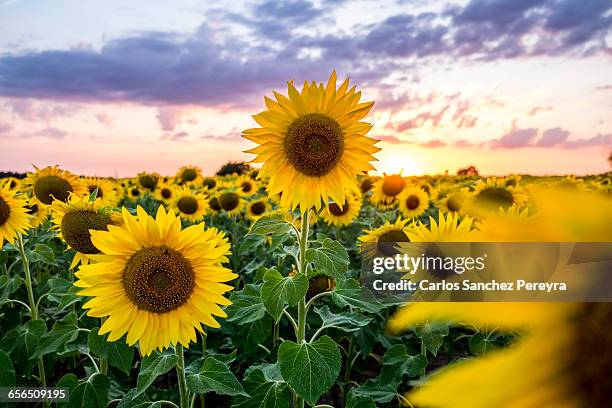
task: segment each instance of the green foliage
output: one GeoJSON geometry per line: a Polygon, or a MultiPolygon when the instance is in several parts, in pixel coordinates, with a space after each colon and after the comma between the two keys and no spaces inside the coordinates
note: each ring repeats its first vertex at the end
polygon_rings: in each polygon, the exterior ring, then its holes
{"type": "Polygon", "coordinates": [[[292,277],[284,277],[275,269],[269,269],[264,276],[264,282],[261,291],[261,298],[269,314],[273,317],[275,321],[279,320],[285,305],[294,306],[300,299],[304,297],[308,289],[308,280],[306,276],[302,274],[298,274],[292,277]]]}

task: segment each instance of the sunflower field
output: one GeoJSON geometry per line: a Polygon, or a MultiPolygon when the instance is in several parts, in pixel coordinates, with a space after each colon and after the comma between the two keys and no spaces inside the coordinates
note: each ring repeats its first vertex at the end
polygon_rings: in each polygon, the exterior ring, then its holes
{"type": "Polygon", "coordinates": [[[376,140],[367,135],[372,125],[364,120],[372,107],[347,80],[337,85],[334,72],[327,83],[305,83],[300,91],[290,82],[286,93],[265,99],[266,110],[253,116],[259,127],[245,130],[242,135],[254,143],[251,153],[259,167],[232,164],[217,176],[204,176],[197,166],[185,165],[174,175],[161,175],[149,170],[125,179],[82,177],[58,166],[34,167],[26,177],[0,179],[0,387],[58,387],[68,389],[67,401],[21,402],[22,406],[112,407],[232,407],[237,408],[451,406],[493,407],[510,406],[605,406],[612,392],[610,376],[612,307],[605,303],[576,304],[423,302],[411,304],[400,296],[378,296],[359,280],[365,245],[376,251],[380,243],[417,242],[610,242],[612,235],[612,175],[580,177],[539,177],[512,175],[508,177],[368,175],[375,167],[376,140]]]}

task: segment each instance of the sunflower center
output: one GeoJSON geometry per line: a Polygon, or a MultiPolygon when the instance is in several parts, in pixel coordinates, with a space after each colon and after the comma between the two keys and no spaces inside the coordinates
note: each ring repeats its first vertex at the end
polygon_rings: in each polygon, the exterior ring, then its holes
{"type": "Polygon", "coordinates": [[[188,168],[188,169],[183,170],[182,175],[182,180],[186,182],[190,182],[196,179],[197,177],[197,172],[196,170],[192,168],[188,168]]]}
{"type": "Polygon", "coordinates": [[[198,209],[198,204],[197,199],[191,196],[186,196],[180,198],[177,203],[177,206],[182,213],[190,215],[195,213],[198,209]]]}
{"type": "Polygon", "coordinates": [[[93,244],[91,240],[91,235],[88,230],[107,230],[111,220],[109,215],[90,210],[77,210],[68,212],[62,217],[61,228],[62,236],[68,245],[77,251],[84,254],[96,254],[100,252],[93,244]]]}
{"type": "Polygon", "coordinates": [[[6,201],[1,197],[0,198],[0,226],[4,225],[9,218],[10,216],[10,208],[6,201]]]}
{"type": "Polygon", "coordinates": [[[453,197],[450,197],[447,201],[447,209],[452,212],[455,212],[460,210],[462,208],[458,199],[453,197]]]}
{"type": "Polygon", "coordinates": [[[414,210],[418,208],[420,204],[420,198],[414,195],[410,195],[406,200],[406,205],[409,210],[414,210]]]}
{"type": "Polygon", "coordinates": [[[214,197],[209,200],[210,209],[211,208],[215,211],[220,211],[221,209],[217,197],[214,197]]]}
{"type": "Polygon", "coordinates": [[[395,196],[399,194],[404,188],[406,184],[405,180],[401,176],[397,175],[386,176],[383,182],[382,189],[385,195],[390,196],[395,196]]]}
{"type": "Polygon", "coordinates": [[[141,186],[150,190],[154,190],[157,184],[158,178],[154,175],[148,174],[143,175],[139,176],[139,182],[141,186]]]}
{"type": "Polygon", "coordinates": [[[216,187],[216,182],[215,180],[211,178],[208,178],[203,181],[203,186],[207,187],[210,189],[212,189],[216,187]]]}
{"type": "Polygon", "coordinates": [[[360,186],[362,193],[365,193],[371,190],[373,186],[373,182],[371,178],[367,178],[363,180],[360,186]]]}
{"type": "Polygon", "coordinates": [[[68,181],[61,177],[51,175],[53,176],[46,176],[42,177],[36,181],[33,187],[34,193],[38,199],[44,204],[49,205],[53,202],[53,198],[62,201],[66,201],[73,190],[72,186],[68,181]]]}
{"type": "Polygon", "coordinates": [[[501,206],[506,211],[513,203],[513,197],[512,193],[508,190],[504,188],[500,187],[489,187],[482,190],[476,197],[476,204],[483,207],[491,209],[496,210],[501,206]]]}
{"type": "Polygon", "coordinates": [[[285,151],[289,162],[300,172],[309,176],[320,177],[329,173],[341,159],[344,148],[344,136],[340,125],[333,119],[325,115],[316,113],[302,116],[296,119],[290,124],[285,141],[285,151]]]}
{"type": "Polygon", "coordinates": [[[123,272],[122,283],[129,299],[140,309],[155,313],[165,313],[175,309],[187,302],[195,286],[195,273],[190,263],[181,253],[166,246],[144,247],[134,254],[127,262],[123,272]]]}
{"type": "Polygon", "coordinates": [[[393,256],[398,253],[397,249],[391,244],[398,242],[409,242],[409,238],[407,236],[403,231],[399,230],[392,230],[384,233],[379,236],[377,243],[377,250],[381,253],[386,256],[393,256]]]}
{"type": "Polygon", "coordinates": [[[237,194],[233,193],[225,193],[220,196],[219,197],[218,201],[221,208],[226,211],[231,211],[238,207],[240,198],[237,194]]]}
{"type": "Polygon", "coordinates": [[[252,184],[249,182],[243,182],[241,186],[242,191],[246,193],[250,192],[252,189],[252,184]]]}
{"type": "Polygon", "coordinates": [[[342,207],[338,205],[338,204],[334,202],[335,203],[330,203],[328,206],[329,212],[333,215],[338,217],[344,215],[348,212],[349,208],[348,202],[345,203],[342,207]]]}
{"type": "Polygon", "coordinates": [[[138,196],[140,193],[139,189],[138,188],[134,188],[131,190],[131,194],[134,196],[138,196]]]}
{"type": "Polygon", "coordinates": [[[96,197],[99,198],[103,198],[103,193],[101,189],[97,186],[95,185],[91,185],[87,187],[90,195],[97,189],[95,188],[99,189],[97,191],[96,197]]]}
{"type": "Polygon", "coordinates": [[[572,363],[569,369],[575,382],[576,390],[580,396],[585,406],[593,407],[600,406],[607,406],[612,388],[612,378],[609,373],[612,365],[612,355],[609,351],[612,346],[612,332],[609,328],[610,321],[612,321],[612,303],[586,303],[581,313],[577,318],[574,332],[576,336],[574,341],[572,363]]]}
{"type": "Polygon", "coordinates": [[[255,202],[251,207],[251,213],[254,215],[260,215],[264,213],[265,211],[265,205],[263,202],[259,201],[260,202],[255,202]]]}
{"type": "Polygon", "coordinates": [[[172,194],[171,190],[167,188],[162,188],[160,192],[161,196],[165,199],[169,199],[172,195],[172,194]]]}

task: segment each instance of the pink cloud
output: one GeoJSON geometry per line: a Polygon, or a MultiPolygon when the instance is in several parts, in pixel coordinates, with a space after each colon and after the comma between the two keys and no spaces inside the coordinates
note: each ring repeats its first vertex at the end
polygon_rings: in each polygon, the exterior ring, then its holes
{"type": "Polygon", "coordinates": [[[179,124],[183,122],[185,115],[189,112],[189,108],[186,108],[182,106],[170,105],[168,106],[162,106],[158,107],[158,112],[156,116],[160,124],[162,130],[166,132],[170,132],[174,130],[179,124]]]}
{"type": "Polygon", "coordinates": [[[537,106],[533,108],[527,113],[527,115],[532,116],[533,116],[540,112],[552,111],[553,109],[552,107],[548,106],[537,106]]]}
{"type": "Polygon", "coordinates": [[[112,116],[106,113],[99,113],[95,115],[95,116],[99,123],[100,123],[108,127],[112,127],[114,123],[112,116]]]}

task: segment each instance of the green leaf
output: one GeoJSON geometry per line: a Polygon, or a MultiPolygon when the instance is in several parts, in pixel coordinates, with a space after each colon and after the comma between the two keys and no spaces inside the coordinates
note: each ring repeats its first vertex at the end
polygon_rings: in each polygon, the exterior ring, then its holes
{"type": "MultiPolygon", "coordinates": [[[[67,344],[77,339],[78,335],[78,327],[74,324],[60,321],[53,324],[52,329],[41,337],[35,352],[30,358],[34,360],[39,358],[47,354],[60,352],[65,350],[67,344]]],[[[70,315],[67,315],[66,321],[70,315]]]]}
{"type": "Polygon", "coordinates": [[[346,332],[353,332],[361,329],[362,327],[367,326],[372,319],[356,313],[347,312],[343,312],[335,314],[330,311],[329,307],[326,305],[320,308],[315,308],[315,312],[322,318],[322,327],[332,328],[336,328],[346,332]]]}
{"type": "Polygon", "coordinates": [[[352,388],[347,396],[345,408],[376,408],[375,401],[371,397],[357,394],[352,388]]]}
{"type": "Polygon", "coordinates": [[[0,278],[0,304],[3,303],[10,298],[10,296],[14,293],[21,287],[22,279],[19,275],[15,275],[11,277],[5,275],[1,275],[0,278]]]}
{"type": "Polygon", "coordinates": [[[425,373],[425,369],[427,365],[427,358],[421,354],[410,355],[407,349],[406,345],[401,344],[399,345],[395,345],[388,349],[383,358],[383,364],[384,364],[382,376],[389,373],[389,369],[385,372],[385,367],[396,367],[400,377],[400,383],[402,375],[406,374],[410,377],[417,377],[425,373]]]}
{"type": "Polygon", "coordinates": [[[293,307],[300,299],[304,297],[308,289],[308,280],[306,276],[302,274],[298,274],[293,277],[284,277],[275,269],[269,269],[264,276],[264,282],[261,291],[261,298],[269,314],[277,321],[278,321],[286,304],[293,307]]]}
{"type": "Polygon", "coordinates": [[[108,400],[109,380],[107,376],[100,374],[94,374],[86,380],[80,383],[74,389],[70,391],[70,401],[66,406],[70,408],[80,408],[84,407],[101,408],[106,408],[108,400]]]}
{"type": "Polygon", "coordinates": [[[42,263],[55,266],[57,264],[54,252],[52,248],[45,244],[39,243],[35,245],[34,249],[31,253],[31,257],[33,262],[42,262],[42,263]]]}
{"type": "Polygon", "coordinates": [[[483,354],[490,350],[494,345],[491,341],[488,336],[486,336],[481,333],[477,333],[471,337],[469,341],[469,347],[470,351],[474,354],[483,354]]]}
{"type": "Polygon", "coordinates": [[[146,395],[142,395],[135,397],[136,393],[137,393],[136,389],[132,389],[123,397],[119,403],[116,408],[162,408],[162,402],[156,401],[154,402],[150,401],[146,395]]]}
{"type": "Polygon", "coordinates": [[[343,278],[348,269],[349,261],[348,253],[342,244],[329,238],[325,238],[321,243],[320,248],[309,248],[306,252],[306,260],[314,264],[314,271],[318,274],[323,274],[338,279],[343,278]]]}
{"type": "Polygon", "coordinates": [[[248,396],[245,392],[241,384],[230,370],[227,364],[209,356],[205,360],[199,372],[187,376],[187,386],[193,393],[202,394],[212,391],[218,394],[225,395],[235,396],[239,395],[248,396]]]}
{"type": "Polygon", "coordinates": [[[45,323],[40,320],[30,320],[25,325],[16,327],[7,332],[0,344],[1,348],[10,355],[12,362],[19,368],[25,368],[25,373],[29,374],[34,362],[29,357],[33,355],[39,343],[39,339],[44,335],[47,330],[45,323]]]}
{"type": "Polygon", "coordinates": [[[287,234],[292,228],[292,225],[286,221],[283,213],[279,213],[259,218],[251,227],[247,235],[264,235],[273,234],[274,236],[287,234]]]}
{"type": "Polygon", "coordinates": [[[376,313],[385,308],[379,303],[371,292],[365,288],[360,287],[359,283],[354,279],[336,280],[336,286],[331,296],[334,303],[341,307],[346,307],[350,306],[366,312],[376,313]]]}
{"type": "Polygon", "coordinates": [[[232,408],[288,408],[291,401],[292,394],[288,385],[283,381],[267,378],[264,372],[261,368],[257,368],[248,372],[244,382],[244,387],[250,398],[235,398],[232,408]]]}
{"type": "Polygon", "coordinates": [[[283,378],[303,399],[313,406],[321,395],[330,389],[339,374],[341,363],[340,351],[336,343],[329,336],[323,336],[314,342],[298,344],[290,341],[284,341],[280,346],[278,352],[278,360],[283,378]]]}
{"type": "Polygon", "coordinates": [[[252,284],[248,284],[240,291],[232,293],[230,300],[234,304],[229,305],[225,310],[229,317],[225,320],[240,325],[253,322],[260,319],[265,316],[266,309],[261,299],[260,292],[260,287],[252,284]]]}
{"type": "Polygon", "coordinates": [[[16,384],[16,380],[15,371],[11,360],[8,354],[0,350],[0,387],[14,387],[16,384]]]}
{"type": "Polygon", "coordinates": [[[129,375],[132,367],[132,363],[134,355],[134,348],[128,346],[125,342],[120,340],[112,342],[108,342],[104,336],[98,335],[99,328],[93,328],[90,332],[88,338],[88,345],[92,353],[93,353],[99,357],[107,359],[109,365],[116,367],[129,375]]]}
{"type": "Polygon", "coordinates": [[[368,397],[378,403],[388,403],[396,397],[397,393],[396,389],[396,385],[388,383],[383,383],[380,381],[380,377],[369,380],[358,388],[353,389],[356,395],[368,397]]]}
{"type": "Polygon", "coordinates": [[[273,325],[273,321],[271,317],[266,314],[264,317],[258,320],[242,325],[234,337],[234,340],[241,351],[241,356],[258,353],[262,350],[257,346],[260,344],[264,344],[271,335],[273,325]]]}
{"type": "Polygon", "coordinates": [[[449,335],[449,329],[447,324],[441,323],[428,323],[417,326],[415,330],[416,335],[421,339],[427,350],[428,350],[435,356],[442,344],[445,336],[449,335]]]}
{"type": "Polygon", "coordinates": [[[173,369],[178,361],[178,357],[173,351],[165,350],[164,352],[160,353],[156,351],[143,359],[142,364],[137,381],[136,393],[133,395],[136,397],[143,393],[155,380],[159,376],[173,369]]]}

